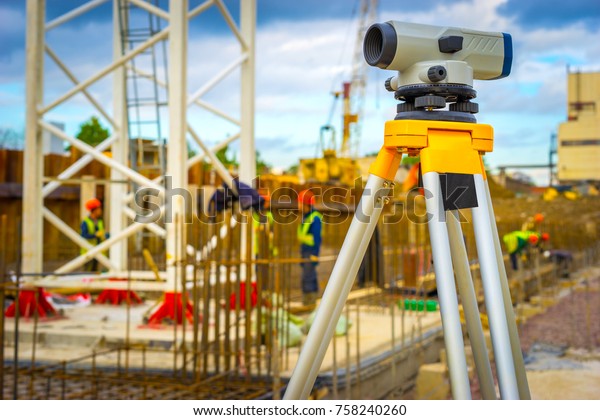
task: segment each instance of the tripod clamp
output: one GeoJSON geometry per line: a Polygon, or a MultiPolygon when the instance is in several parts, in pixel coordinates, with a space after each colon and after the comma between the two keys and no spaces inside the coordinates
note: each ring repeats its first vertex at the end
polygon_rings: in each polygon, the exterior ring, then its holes
{"type": "MultiPolygon", "coordinates": [[[[433,172],[442,173],[448,175],[468,175],[479,174],[486,178],[485,169],[483,164],[482,155],[493,150],[493,129],[490,125],[449,121],[397,119],[385,122],[384,144],[370,168],[370,173],[388,180],[393,180],[401,161],[403,152],[410,155],[420,155],[422,173],[433,172]]],[[[438,115],[443,112],[421,111],[427,113],[438,115]]]]}
{"type": "Polygon", "coordinates": [[[444,83],[407,85],[396,87],[393,77],[385,81],[385,88],[389,91],[394,92],[395,99],[403,102],[397,105],[397,114],[395,119],[427,120],[437,120],[475,123],[476,119],[473,115],[479,112],[478,104],[470,101],[476,97],[476,91],[470,86],[463,84],[444,83]],[[432,111],[436,109],[441,109],[446,107],[448,104],[448,111],[432,111]]]}

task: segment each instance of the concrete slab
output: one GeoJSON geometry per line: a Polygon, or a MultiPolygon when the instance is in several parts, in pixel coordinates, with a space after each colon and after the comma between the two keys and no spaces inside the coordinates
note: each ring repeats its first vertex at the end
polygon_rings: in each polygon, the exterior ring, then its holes
{"type": "MultiPolygon", "coordinates": [[[[127,342],[133,348],[147,347],[148,352],[142,356],[140,351],[128,352],[128,365],[170,369],[183,362],[182,343],[186,343],[187,350],[193,346],[193,328],[189,324],[185,329],[180,326],[165,326],[150,328],[142,324],[143,316],[155,303],[147,300],[144,304],[128,308],[124,306],[96,305],[65,309],[63,319],[40,322],[36,326],[33,320],[21,319],[19,327],[20,359],[26,361],[31,359],[34,332],[37,336],[35,353],[37,362],[43,360],[57,362],[90,355],[95,351],[122,346],[127,342]],[[176,348],[179,354],[173,353],[176,348]]],[[[375,357],[395,347],[414,345],[424,333],[441,328],[440,312],[419,312],[405,311],[403,316],[401,311],[395,308],[393,317],[389,308],[361,306],[359,313],[355,306],[351,305],[348,315],[352,325],[347,336],[335,337],[335,358],[333,342],[328,348],[321,370],[323,372],[355,366],[359,358],[363,360],[375,357]]],[[[290,376],[302,347],[293,347],[283,351],[281,376],[290,376]]],[[[11,348],[14,341],[14,320],[6,319],[6,340],[11,348]]],[[[96,364],[111,366],[116,362],[117,354],[96,357],[96,364]]],[[[214,341],[216,335],[214,319],[212,315],[208,331],[209,341],[214,341]]],[[[239,329],[239,343],[243,343],[245,329],[243,323],[239,329]]],[[[221,309],[220,313],[222,347],[223,321],[225,310],[221,309]]],[[[13,354],[8,348],[4,356],[12,359],[13,354]]],[[[255,315],[253,310],[252,331],[255,331],[255,315]]],[[[230,340],[234,342],[234,328],[230,332],[230,340]]],[[[215,358],[211,355],[209,362],[212,366],[215,358]]],[[[210,312],[216,311],[213,303],[210,312]]]]}
{"type": "Polygon", "coordinates": [[[584,369],[567,369],[536,371],[528,371],[527,376],[533,400],[596,400],[600,399],[600,362],[589,362],[584,364],[584,369]]]}
{"type": "Polygon", "coordinates": [[[416,382],[416,399],[423,400],[443,400],[447,399],[450,392],[450,385],[448,377],[447,365],[443,363],[432,363],[420,366],[416,382]]]}

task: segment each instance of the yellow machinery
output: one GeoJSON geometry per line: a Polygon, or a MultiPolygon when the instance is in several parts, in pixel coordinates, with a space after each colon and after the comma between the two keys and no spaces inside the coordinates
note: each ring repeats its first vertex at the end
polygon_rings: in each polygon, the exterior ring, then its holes
{"type": "MultiPolygon", "coordinates": [[[[355,180],[360,177],[360,172],[359,167],[355,159],[350,157],[350,125],[358,121],[358,116],[350,112],[350,83],[344,83],[343,97],[344,105],[343,127],[342,140],[339,151],[339,156],[336,148],[335,135],[335,130],[333,126],[329,124],[322,126],[320,130],[320,144],[323,156],[319,158],[305,159],[300,159],[300,166],[299,170],[304,182],[310,182],[340,184],[350,186],[354,185],[355,180]]],[[[334,107],[336,100],[340,97],[340,92],[334,92],[334,107]]]]}
{"type": "Polygon", "coordinates": [[[360,121],[363,111],[365,91],[368,70],[363,58],[362,42],[367,28],[375,19],[377,12],[378,0],[360,0],[358,9],[358,29],[356,36],[352,65],[352,71],[350,82],[343,83],[343,92],[334,92],[334,100],[327,124],[321,127],[321,139],[322,157],[300,160],[299,173],[304,182],[312,182],[353,186],[356,179],[362,177],[359,162],[353,157],[351,140],[356,145],[360,139],[360,121]],[[336,102],[343,93],[343,126],[341,143],[338,150],[335,141],[335,131],[330,124],[336,102]],[[329,141],[326,146],[324,136],[329,134],[329,141]],[[352,140],[351,138],[351,123],[354,135],[352,140]]]}

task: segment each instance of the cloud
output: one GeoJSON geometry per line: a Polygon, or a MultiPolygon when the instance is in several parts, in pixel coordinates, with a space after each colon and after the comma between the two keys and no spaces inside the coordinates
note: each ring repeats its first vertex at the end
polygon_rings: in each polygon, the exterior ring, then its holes
{"type": "MultiPolygon", "coordinates": [[[[494,81],[475,81],[481,112],[476,116],[480,122],[493,124],[496,135],[496,151],[490,155],[493,162],[504,163],[530,161],[545,157],[550,134],[566,116],[566,64],[585,65],[597,63],[600,56],[600,26],[591,24],[599,16],[595,2],[576,0],[560,5],[554,2],[499,0],[478,1],[474,0],[401,2],[394,0],[381,0],[379,21],[396,20],[509,32],[513,35],[515,57],[510,78],[494,81]],[[564,19],[553,22],[562,13],[564,19]]],[[[356,16],[358,1],[336,1],[306,0],[302,2],[258,0],[256,62],[256,143],[263,157],[272,164],[285,167],[297,162],[299,157],[313,157],[317,148],[320,126],[326,124],[333,101],[331,91],[340,89],[342,81],[349,79],[356,34],[356,16]]],[[[108,3],[92,12],[48,33],[48,42],[80,80],[84,80],[112,61],[112,10],[108,3]]],[[[240,55],[240,47],[214,6],[190,23],[190,32],[188,80],[190,93],[198,90],[240,55]]],[[[0,57],[0,120],[8,115],[14,120],[23,109],[24,98],[19,99],[17,85],[24,92],[25,2],[4,2],[0,7],[0,38],[4,41],[0,57]],[[8,102],[16,102],[19,112],[9,108],[8,102]]],[[[370,68],[360,150],[371,153],[381,147],[384,122],[394,117],[396,104],[392,95],[383,89],[383,82],[392,72],[370,68]]],[[[202,98],[238,119],[240,111],[240,69],[234,71],[202,98]]],[[[203,139],[213,144],[236,132],[237,127],[193,105],[188,113],[189,119],[203,139]]],[[[54,111],[48,118],[67,121],[67,131],[75,131],[79,123],[96,112],[80,94],[54,111]]],[[[46,58],[46,103],[72,87],[72,83],[46,58]]],[[[110,111],[112,107],[112,77],[108,77],[90,87],[90,91],[110,111]]],[[[49,20],[81,4],[79,0],[47,1],[47,16],[49,20]]],[[[226,1],[234,19],[239,20],[238,0],[226,1]]],[[[331,122],[336,125],[339,140],[341,100],[331,122]]],[[[145,94],[150,90],[148,86],[138,85],[138,94],[145,94]]],[[[203,0],[191,0],[191,7],[198,6],[203,0]]],[[[159,70],[160,77],[164,79],[164,71],[159,70]]]]}

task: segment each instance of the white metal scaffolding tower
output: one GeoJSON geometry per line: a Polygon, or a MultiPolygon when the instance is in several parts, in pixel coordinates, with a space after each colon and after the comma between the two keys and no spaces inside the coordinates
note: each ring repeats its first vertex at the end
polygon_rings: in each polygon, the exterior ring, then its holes
{"type": "MultiPolygon", "coordinates": [[[[132,206],[133,196],[130,185],[153,188],[165,195],[164,177],[150,179],[133,169],[130,164],[127,110],[126,69],[134,58],[155,44],[168,40],[168,80],[158,80],[155,74],[153,80],[162,90],[168,86],[168,110],[169,122],[165,176],[171,178],[171,188],[187,188],[188,167],[206,158],[210,159],[226,182],[231,183],[231,176],[225,172],[213,153],[240,138],[240,181],[250,184],[255,176],[254,123],[254,48],[256,13],[256,0],[240,0],[240,23],[239,27],[222,0],[207,0],[190,10],[188,0],[170,0],[166,9],[145,0],[121,0],[155,15],[165,22],[164,28],[133,48],[123,52],[119,22],[119,0],[113,0],[113,61],[84,80],[79,80],[46,41],[46,33],[100,6],[105,7],[109,0],[92,0],[49,22],[45,20],[46,0],[27,0],[26,115],[26,134],[24,174],[22,248],[22,272],[32,274],[32,281],[40,280],[44,269],[43,252],[44,246],[43,223],[45,219],[87,252],[77,257],[55,270],[58,274],[72,272],[93,258],[109,269],[109,275],[125,277],[127,268],[127,238],[144,228],[166,239],[167,256],[167,290],[176,283],[173,256],[196,252],[186,242],[185,234],[176,233],[174,224],[138,223],[134,221],[136,214],[132,206]],[[111,181],[106,211],[109,215],[111,238],[93,247],[44,205],[44,198],[93,160],[110,167],[111,181]],[[224,64],[219,72],[194,93],[188,94],[188,32],[196,17],[211,8],[216,8],[239,43],[241,53],[233,62],[224,64]],[[50,124],[47,119],[54,109],[64,104],[78,94],[83,94],[100,115],[111,125],[113,134],[97,146],[92,147],[50,124]],[[82,157],[50,182],[44,183],[42,134],[45,129],[84,153],[82,157]],[[190,106],[197,106],[240,127],[239,132],[229,135],[212,148],[208,147],[188,122],[187,111],[190,106]],[[239,119],[207,102],[202,98],[238,67],[241,71],[239,119]],[[44,87],[53,83],[44,74],[44,54],[51,58],[74,85],[57,98],[43,98],[44,87]],[[108,75],[112,75],[112,113],[106,109],[106,104],[94,98],[89,88],[108,75]],[[187,135],[200,146],[202,151],[188,159],[187,135]],[[110,259],[102,254],[110,249],[110,259]],[[110,149],[111,155],[102,153],[110,149]]],[[[171,207],[175,218],[186,219],[186,209],[183,200],[175,196],[171,207]]],[[[206,56],[207,62],[215,58],[206,56]]]]}

